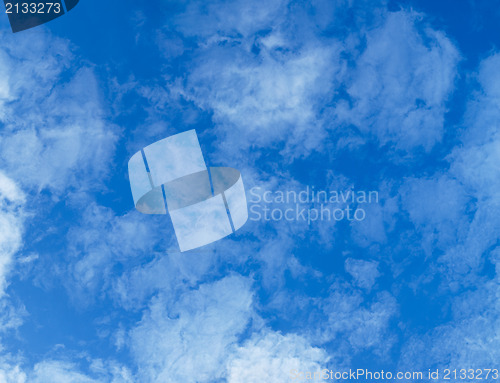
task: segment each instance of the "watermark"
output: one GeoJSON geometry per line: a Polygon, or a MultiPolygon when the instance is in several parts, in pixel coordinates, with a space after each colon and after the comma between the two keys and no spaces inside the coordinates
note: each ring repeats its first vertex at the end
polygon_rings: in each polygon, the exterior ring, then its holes
{"type": "Polygon", "coordinates": [[[249,220],[254,221],[303,221],[309,225],[316,221],[362,221],[366,219],[367,213],[364,205],[379,203],[379,191],[347,190],[318,190],[313,186],[307,186],[301,190],[269,190],[256,186],[250,189],[249,220]]]}
{"type": "Polygon", "coordinates": [[[307,371],[295,369],[290,370],[288,375],[289,381],[339,381],[343,382],[358,381],[365,383],[383,381],[399,381],[409,383],[425,381],[449,382],[480,381],[497,381],[500,376],[498,368],[457,368],[435,369],[429,369],[425,371],[399,371],[395,372],[380,370],[371,370],[362,368],[343,370],[335,370],[324,368],[324,369],[313,371],[307,371]]]}
{"type": "Polygon", "coordinates": [[[49,1],[39,0],[35,1],[31,0],[4,0],[5,7],[13,33],[29,29],[46,23],[63,15],[73,9],[79,2],[79,0],[53,0],[49,1]]]}
{"type": "Polygon", "coordinates": [[[181,252],[197,248],[214,242],[233,233],[244,225],[248,218],[246,195],[241,175],[238,170],[227,167],[207,167],[203,155],[195,130],[190,130],[166,138],[149,145],[132,156],[128,163],[129,177],[133,200],[137,210],[145,214],[165,214],[169,213],[181,252]]]}
{"type": "MultiPolygon", "coordinates": [[[[355,381],[360,380],[366,382],[384,380],[392,381],[397,380],[415,381],[424,379],[424,373],[420,371],[401,371],[394,373],[390,371],[386,371],[382,370],[378,371],[374,371],[366,369],[352,369],[341,371],[337,371],[325,368],[317,371],[302,371],[295,369],[290,370],[289,375],[289,379],[293,381],[329,380],[342,381],[355,381]]],[[[431,375],[429,370],[429,372],[429,378],[431,375]]]]}

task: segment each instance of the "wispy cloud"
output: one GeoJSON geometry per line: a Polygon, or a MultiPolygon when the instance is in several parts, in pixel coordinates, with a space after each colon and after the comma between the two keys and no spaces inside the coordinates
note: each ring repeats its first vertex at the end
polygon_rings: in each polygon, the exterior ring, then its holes
{"type": "Polygon", "coordinates": [[[409,150],[420,147],[428,151],[441,140],[444,132],[444,116],[447,109],[446,104],[454,89],[454,81],[457,75],[458,51],[444,34],[425,25],[421,15],[410,11],[402,11],[387,14],[381,25],[365,32],[366,46],[359,56],[353,58],[354,69],[348,72],[347,91],[352,106],[340,102],[336,112],[340,122],[354,125],[366,135],[375,137],[381,145],[389,144],[398,149],[409,150]]]}
{"type": "Polygon", "coordinates": [[[13,262],[13,255],[21,248],[23,243],[22,238],[24,222],[22,209],[25,202],[25,195],[14,181],[4,174],[0,172],[0,296],[4,296],[7,285],[8,275],[13,262]]]}

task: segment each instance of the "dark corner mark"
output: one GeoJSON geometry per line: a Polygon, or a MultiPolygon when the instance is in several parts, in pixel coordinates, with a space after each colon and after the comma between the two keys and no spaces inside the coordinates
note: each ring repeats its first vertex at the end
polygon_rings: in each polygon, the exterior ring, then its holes
{"type": "Polygon", "coordinates": [[[33,0],[4,0],[5,7],[13,33],[15,33],[35,27],[48,22],[61,16],[72,9],[78,4],[79,0],[51,0],[47,1],[33,0]]]}

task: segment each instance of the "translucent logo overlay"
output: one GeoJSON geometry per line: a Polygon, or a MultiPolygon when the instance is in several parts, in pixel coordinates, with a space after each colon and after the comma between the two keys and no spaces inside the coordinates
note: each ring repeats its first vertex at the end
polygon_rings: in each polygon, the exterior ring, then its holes
{"type": "Polygon", "coordinates": [[[7,15],[13,32],[18,32],[35,27],[55,19],[63,15],[75,7],[79,2],[79,0],[51,0],[47,1],[33,0],[4,0],[7,15]]]}
{"type": "Polygon", "coordinates": [[[195,130],[190,130],[155,142],[133,155],[128,164],[130,184],[136,209],[144,214],[170,214],[177,239],[181,251],[186,251],[206,245],[227,236],[242,227],[248,219],[247,204],[243,182],[239,170],[227,167],[213,167],[207,168],[195,130]]]}

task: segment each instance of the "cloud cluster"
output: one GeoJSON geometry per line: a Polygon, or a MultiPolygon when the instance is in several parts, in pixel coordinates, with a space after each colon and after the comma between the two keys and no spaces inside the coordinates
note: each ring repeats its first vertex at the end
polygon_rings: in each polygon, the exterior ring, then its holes
{"type": "MultiPolygon", "coordinates": [[[[9,290],[9,284],[14,277],[14,267],[38,259],[38,255],[21,257],[23,250],[34,251],[27,239],[32,233],[25,233],[27,222],[37,221],[40,216],[51,212],[59,197],[71,191],[86,192],[95,188],[107,174],[113,157],[117,134],[116,128],[106,122],[98,83],[93,69],[76,58],[68,41],[53,36],[43,31],[29,31],[15,39],[11,38],[10,32],[2,31],[2,43],[0,47],[0,71],[3,75],[0,85],[0,126],[2,133],[0,140],[0,287],[2,314],[0,321],[0,332],[20,327],[25,310],[22,306],[13,303],[19,299],[16,291],[9,290]],[[47,198],[44,192],[48,192],[54,198],[47,198]]],[[[109,382],[113,374],[117,376],[114,382],[131,381],[118,378],[119,373],[94,373],[98,378],[87,377],[75,363],[55,360],[27,361],[22,353],[15,357],[9,354],[10,346],[9,341],[3,341],[0,354],[0,381],[12,383],[59,381],[64,382],[109,382]]],[[[42,221],[48,231],[53,230],[55,218],[42,221]]],[[[42,255],[52,257],[58,250],[53,248],[51,253],[42,255]]],[[[43,257],[42,264],[51,264],[50,260],[43,257]]]]}
{"type": "MultiPolygon", "coordinates": [[[[475,77],[479,87],[468,104],[459,144],[449,152],[445,165],[428,172],[416,167],[392,168],[396,152],[410,158],[428,154],[445,137],[448,102],[454,90],[460,54],[445,34],[430,27],[422,14],[407,10],[392,12],[363,3],[373,20],[335,34],[332,20],[344,3],[332,6],[317,0],[306,6],[284,1],[209,2],[194,1],[183,5],[158,36],[165,62],[180,60],[183,69],[175,74],[169,72],[149,86],[126,84],[156,110],[181,109],[189,116],[186,123],[196,124],[202,114],[209,121],[204,138],[214,139],[212,160],[229,159],[247,176],[246,181],[275,189],[302,189],[308,178],[327,182],[328,175],[337,172],[340,148],[356,157],[366,143],[389,155],[379,162],[388,167],[373,177],[383,191],[384,202],[367,208],[368,219],[360,224],[303,226],[285,223],[250,223],[236,236],[217,243],[205,253],[179,254],[170,250],[177,244],[163,219],[103,206],[104,197],[91,192],[105,189],[119,137],[119,129],[108,123],[95,68],[75,57],[68,42],[43,33],[29,33],[16,44],[5,42],[0,49],[0,120],[3,132],[0,142],[0,184],[0,291],[4,303],[15,255],[23,246],[24,208],[48,217],[58,197],[69,196],[63,221],[51,216],[61,248],[40,254],[41,278],[53,271],[81,310],[105,301],[112,329],[116,350],[130,352],[129,366],[111,360],[47,358],[26,363],[4,354],[0,360],[0,378],[8,382],[204,382],[219,381],[252,383],[259,381],[286,382],[291,369],[315,371],[337,357],[346,364],[369,353],[389,361],[396,342],[405,352],[391,360],[395,364],[426,367],[471,361],[491,363],[498,359],[498,340],[491,336],[498,327],[496,293],[498,283],[499,181],[500,126],[498,54],[484,60],[475,77]],[[451,322],[444,312],[422,332],[404,321],[404,289],[431,291],[443,299],[448,294],[451,322]],[[49,205],[38,208],[33,201],[49,191],[49,205]]],[[[126,147],[138,146],[137,136],[169,135],[157,115],[145,132],[135,126],[126,147]]],[[[333,185],[354,187],[357,173],[344,164],[353,179],[337,173],[333,185]]],[[[20,325],[15,313],[0,321],[5,329],[20,325]]]]}
{"type": "Polygon", "coordinates": [[[423,205],[432,207],[428,212],[420,206],[419,214],[409,213],[415,223],[432,228],[432,234],[428,229],[424,229],[425,236],[433,235],[445,252],[440,258],[436,276],[443,278],[442,289],[455,293],[451,301],[451,320],[429,331],[422,338],[413,337],[407,344],[403,363],[410,364],[452,366],[466,365],[479,366],[491,364],[498,359],[498,338],[496,334],[500,321],[498,310],[499,249],[498,244],[500,201],[498,194],[499,179],[498,158],[500,151],[500,111],[498,107],[498,90],[495,85],[499,83],[500,77],[495,69],[500,59],[498,54],[493,54],[482,62],[476,76],[479,88],[468,103],[464,123],[466,127],[461,136],[461,144],[454,149],[449,157],[450,168],[447,180],[437,175],[430,185],[437,185],[443,182],[450,183],[448,187],[442,189],[432,201],[423,205]],[[465,210],[468,202],[469,210],[465,210]]]}

